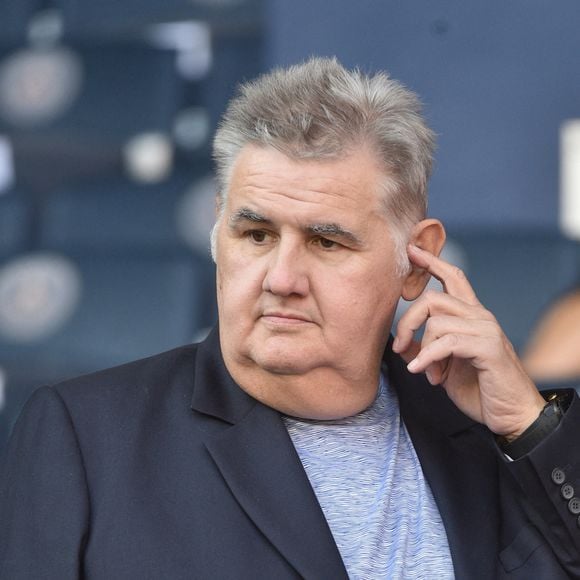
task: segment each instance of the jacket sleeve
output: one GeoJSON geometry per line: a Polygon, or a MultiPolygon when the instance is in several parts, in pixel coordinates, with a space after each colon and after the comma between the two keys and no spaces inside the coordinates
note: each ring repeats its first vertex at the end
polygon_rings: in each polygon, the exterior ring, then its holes
{"type": "Polygon", "coordinates": [[[538,527],[543,530],[545,536],[564,567],[573,577],[580,577],[580,400],[576,394],[555,431],[524,457],[506,465],[523,490],[527,500],[532,507],[538,527]]]}
{"type": "Polygon", "coordinates": [[[89,500],[83,463],[72,420],[60,395],[51,387],[43,387],[35,392],[25,406],[15,426],[9,443],[0,477],[0,580],[21,580],[35,578],[66,580],[79,578],[81,574],[83,545],[87,534],[89,511],[89,500]]]}

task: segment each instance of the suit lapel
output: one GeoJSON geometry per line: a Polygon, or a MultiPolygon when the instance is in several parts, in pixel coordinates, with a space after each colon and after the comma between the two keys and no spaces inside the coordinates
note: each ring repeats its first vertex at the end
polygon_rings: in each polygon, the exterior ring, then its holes
{"type": "Polygon", "coordinates": [[[199,349],[192,408],[225,421],[223,430],[207,439],[206,446],[233,495],[248,516],[302,577],[315,580],[348,578],[345,569],[327,523],[289,436],[278,413],[252,399],[233,382],[221,358],[216,330],[199,349]]]}
{"type": "Polygon", "coordinates": [[[445,527],[457,578],[491,578],[495,573],[497,550],[498,511],[492,507],[498,505],[497,477],[492,476],[497,472],[497,463],[489,449],[492,441],[479,425],[462,414],[449,399],[442,388],[430,386],[423,377],[411,375],[400,358],[392,354],[389,344],[387,359],[390,381],[398,392],[401,415],[412,440],[426,478],[431,488],[445,527]]]}
{"type": "Polygon", "coordinates": [[[278,413],[259,404],[240,422],[231,428],[223,435],[208,442],[207,447],[232,492],[246,513],[299,573],[303,578],[320,579],[333,579],[346,578],[346,573],[337,548],[310,484],[278,413]]]}

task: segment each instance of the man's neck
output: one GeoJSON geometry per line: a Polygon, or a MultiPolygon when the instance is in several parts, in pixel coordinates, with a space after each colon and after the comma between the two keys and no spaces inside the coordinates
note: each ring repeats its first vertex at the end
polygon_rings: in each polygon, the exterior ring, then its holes
{"type": "Polygon", "coordinates": [[[360,376],[347,376],[331,368],[318,368],[299,375],[271,373],[255,365],[239,364],[224,357],[225,364],[234,381],[251,396],[262,403],[287,415],[310,419],[336,419],[354,415],[367,408],[375,400],[381,367],[377,364],[372,372],[366,372],[360,376]]]}

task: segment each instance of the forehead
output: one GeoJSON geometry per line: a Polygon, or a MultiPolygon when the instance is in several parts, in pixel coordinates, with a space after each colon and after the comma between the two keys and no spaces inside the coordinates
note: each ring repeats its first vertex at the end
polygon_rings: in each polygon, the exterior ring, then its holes
{"type": "Polygon", "coordinates": [[[385,177],[372,154],[362,149],[339,159],[325,160],[293,160],[277,150],[249,145],[241,151],[234,166],[227,195],[227,201],[230,211],[234,211],[242,205],[256,208],[263,212],[299,215],[324,217],[329,214],[347,214],[352,219],[365,219],[371,214],[381,215],[383,210],[381,198],[381,183],[385,177]]]}

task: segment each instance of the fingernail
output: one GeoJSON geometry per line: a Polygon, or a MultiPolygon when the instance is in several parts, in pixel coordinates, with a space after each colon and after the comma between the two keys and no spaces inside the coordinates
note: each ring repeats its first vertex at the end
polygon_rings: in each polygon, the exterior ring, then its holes
{"type": "Polygon", "coordinates": [[[418,359],[414,358],[411,362],[408,363],[407,367],[410,372],[412,372],[416,371],[419,366],[419,362],[418,359]]]}
{"type": "Polygon", "coordinates": [[[431,385],[434,385],[435,383],[432,374],[428,371],[426,371],[425,374],[428,381],[431,385]]]}

